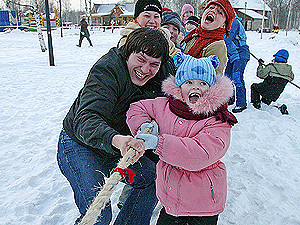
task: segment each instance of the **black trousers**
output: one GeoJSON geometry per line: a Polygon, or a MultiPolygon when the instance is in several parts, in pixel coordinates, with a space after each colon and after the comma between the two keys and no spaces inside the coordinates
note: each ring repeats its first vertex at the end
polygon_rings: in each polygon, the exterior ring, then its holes
{"type": "Polygon", "coordinates": [[[282,78],[276,77],[272,77],[268,76],[264,81],[260,83],[253,83],[251,86],[251,103],[258,103],[262,101],[264,103],[268,105],[273,101],[275,102],[280,96],[284,89],[288,81],[282,78]]]}
{"type": "Polygon", "coordinates": [[[159,219],[158,217],[157,225],[202,225],[217,225],[218,217],[218,215],[212,216],[205,216],[201,217],[195,216],[181,216],[177,217],[166,213],[165,208],[163,207],[160,212],[159,219]]]}
{"type": "Polygon", "coordinates": [[[91,47],[92,45],[93,47],[91,40],[89,36],[83,35],[80,33],[79,45],[80,47],[84,38],[85,37],[86,37],[91,47]]]}

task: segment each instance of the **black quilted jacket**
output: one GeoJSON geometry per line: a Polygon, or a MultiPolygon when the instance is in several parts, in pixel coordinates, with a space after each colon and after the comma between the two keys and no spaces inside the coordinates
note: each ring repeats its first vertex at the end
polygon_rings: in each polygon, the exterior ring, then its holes
{"type": "Polygon", "coordinates": [[[146,98],[153,98],[163,95],[161,88],[161,82],[171,74],[175,76],[175,67],[171,57],[162,67],[156,76],[150,80],[142,87],[137,86],[132,83],[129,74],[125,58],[121,56],[119,49],[113,47],[108,53],[100,58],[95,64],[90,71],[84,86],[80,91],[78,96],[71,107],[63,122],[63,127],[66,133],[76,142],[88,148],[97,151],[102,157],[120,157],[120,152],[111,145],[112,137],[117,134],[130,135],[130,131],[126,123],[126,113],[131,103],[146,98]]]}

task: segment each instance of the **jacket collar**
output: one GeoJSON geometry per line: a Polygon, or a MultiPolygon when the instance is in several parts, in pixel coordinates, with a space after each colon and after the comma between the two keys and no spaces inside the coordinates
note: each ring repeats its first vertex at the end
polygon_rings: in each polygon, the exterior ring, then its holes
{"type": "MultiPolygon", "coordinates": [[[[187,104],[193,113],[198,114],[202,114],[207,115],[212,114],[219,108],[228,102],[229,98],[233,95],[233,85],[231,81],[228,77],[218,74],[217,77],[216,83],[212,86],[209,89],[195,104],[187,104]]],[[[180,88],[175,83],[175,76],[171,76],[164,80],[162,84],[162,89],[164,93],[168,96],[172,96],[174,98],[178,100],[183,101],[183,99],[180,88]]]]}

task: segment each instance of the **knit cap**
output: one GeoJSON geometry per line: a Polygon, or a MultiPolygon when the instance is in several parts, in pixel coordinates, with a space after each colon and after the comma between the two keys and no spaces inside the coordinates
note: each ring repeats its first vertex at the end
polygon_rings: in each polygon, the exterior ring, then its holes
{"type": "Polygon", "coordinates": [[[274,60],[276,62],[282,62],[286,63],[289,57],[289,52],[287,50],[283,49],[282,49],[277,52],[277,53],[272,56],[275,57],[274,60]]]}
{"type": "Polygon", "coordinates": [[[162,7],[159,1],[157,0],[138,0],[135,5],[134,18],[138,17],[140,14],[141,13],[145,11],[151,11],[158,12],[162,17],[162,7]]]}
{"type": "Polygon", "coordinates": [[[193,14],[194,14],[194,10],[193,6],[189,4],[184,4],[186,5],[183,5],[181,13],[182,17],[186,12],[191,11],[192,13],[193,14]]]}
{"type": "Polygon", "coordinates": [[[224,11],[226,15],[226,30],[229,31],[231,27],[233,19],[235,18],[235,12],[229,0],[211,0],[206,6],[204,9],[205,10],[212,4],[216,4],[220,6],[224,11]]]}
{"type": "Polygon", "coordinates": [[[216,68],[217,68],[219,64],[219,60],[217,56],[213,55],[209,56],[210,57],[195,58],[189,55],[183,54],[185,53],[180,52],[175,55],[173,59],[174,59],[175,66],[178,67],[176,72],[175,79],[175,83],[177,86],[181,86],[185,81],[193,79],[199,79],[204,81],[210,85],[211,86],[215,84],[216,80],[216,68]]]}
{"type": "Polygon", "coordinates": [[[162,13],[162,15],[161,26],[169,24],[171,24],[177,27],[179,32],[182,31],[184,34],[185,30],[184,26],[183,24],[178,13],[171,11],[166,11],[162,13]]]}
{"type": "Polygon", "coordinates": [[[195,25],[197,28],[199,25],[199,18],[196,16],[190,16],[186,21],[185,25],[186,24],[189,23],[195,25]]]}

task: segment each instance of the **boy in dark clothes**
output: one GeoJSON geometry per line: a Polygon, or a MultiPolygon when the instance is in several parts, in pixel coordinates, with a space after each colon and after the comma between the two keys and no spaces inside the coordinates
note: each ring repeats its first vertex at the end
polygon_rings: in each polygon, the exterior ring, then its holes
{"type": "MultiPolygon", "coordinates": [[[[261,59],[259,61],[259,65],[257,69],[257,76],[262,79],[264,79],[264,81],[260,83],[253,83],[251,86],[251,102],[256,109],[261,109],[261,101],[269,106],[272,101],[274,102],[278,99],[280,95],[283,91],[285,87],[288,82],[293,80],[294,76],[291,65],[287,64],[287,61],[289,56],[289,52],[285,49],[281,49],[275,54],[273,62],[266,65],[262,64],[265,62],[261,59]]],[[[288,114],[286,106],[282,105],[280,109],[283,114],[288,114]]]]}

